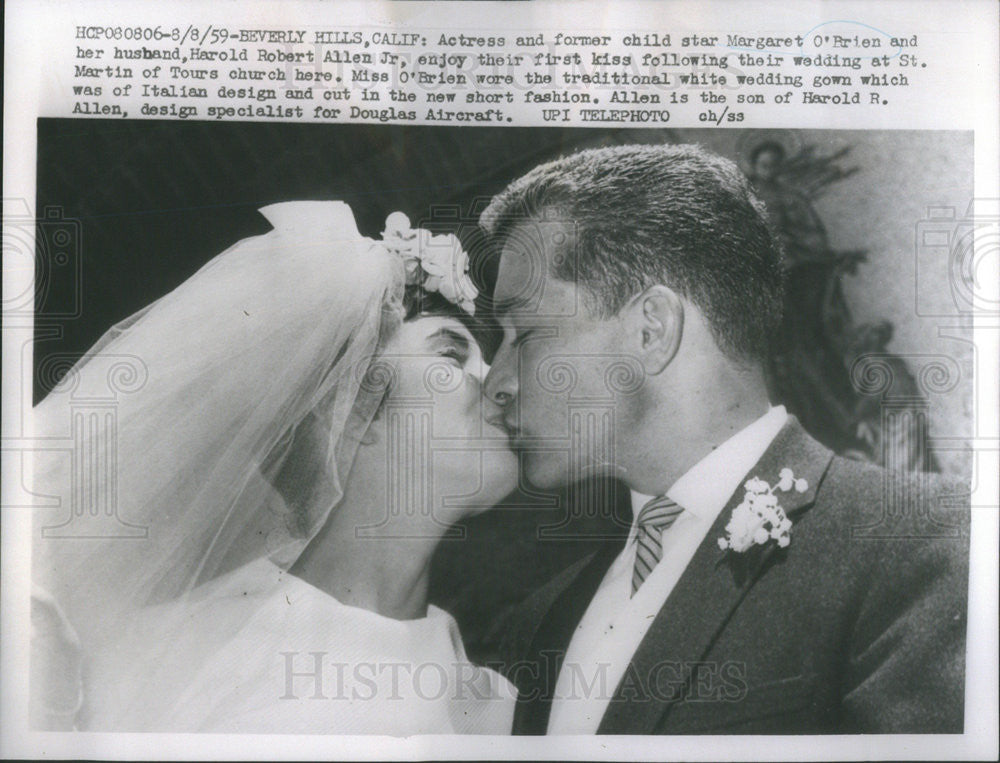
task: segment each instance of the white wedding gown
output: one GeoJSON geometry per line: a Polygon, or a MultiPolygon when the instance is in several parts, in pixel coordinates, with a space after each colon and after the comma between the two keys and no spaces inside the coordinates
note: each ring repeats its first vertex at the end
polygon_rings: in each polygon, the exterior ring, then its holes
{"type": "Polygon", "coordinates": [[[92,730],[191,731],[233,733],[373,734],[510,734],[516,690],[498,673],[469,663],[455,620],[446,612],[430,605],[426,618],[398,621],[361,608],[349,606],[265,560],[257,560],[194,591],[183,606],[160,605],[139,616],[127,639],[110,645],[93,667],[85,728],[92,730]],[[174,634],[169,653],[154,665],[144,658],[144,647],[161,639],[164,631],[174,634]]]}
{"type": "Polygon", "coordinates": [[[33,581],[41,591],[33,617],[32,710],[36,727],[113,731],[184,731],[377,734],[510,733],[514,690],[496,673],[469,665],[453,618],[433,607],[423,619],[401,622],[347,606],[287,573],[337,508],[358,445],[386,392],[369,377],[380,341],[400,323],[406,274],[403,261],[383,244],[360,235],[349,207],[340,201],[303,201],[271,205],[260,210],[274,229],[234,244],[156,302],[111,329],[33,411],[34,434],[75,446],[36,453],[33,487],[52,507],[34,511],[33,581]],[[311,432],[307,462],[291,446],[291,436],[311,432]]]}

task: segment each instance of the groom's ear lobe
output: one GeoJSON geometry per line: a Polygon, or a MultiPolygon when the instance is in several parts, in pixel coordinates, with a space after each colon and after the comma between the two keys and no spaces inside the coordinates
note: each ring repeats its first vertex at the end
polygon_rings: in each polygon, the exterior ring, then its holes
{"type": "Polygon", "coordinates": [[[657,375],[667,367],[678,351],[683,332],[684,318],[684,306],[678,295],[669,287],[658,285],[649,288],[633,299],[629,307],[629,326],[630,342],[643,366],[645,372],[650,375],[657,375]]]}

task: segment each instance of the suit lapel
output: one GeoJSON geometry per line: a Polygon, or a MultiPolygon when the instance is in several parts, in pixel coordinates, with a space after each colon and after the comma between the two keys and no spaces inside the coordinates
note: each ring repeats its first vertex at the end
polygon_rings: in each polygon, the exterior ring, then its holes
{"type": "MultiPolygon", "coordinates": [[[[717,539],[723,536],[732,511],[742,500],[744,492],[742,479],[740,486],[720,513],[640,644],[602,719],[598,733],[652,733],[663,715],[685,694],[693,664],[703,659],[733,612],[765,569],[774,552],[774,544],[744,557],[728,552],[730,559],[719,549],[717,539]]],[[[794,417],[790,418],[760,460],[746,476],[758,476],[772,484],[777,481],[780,470],[786,466],[808,481],[810,487],[803,493],[780,493],[780,503],[792,519],[812,504],[819,484],[832,458],[831,452],[808,436],[794,417]]],[[[795,553],[794,525],[791,544],[785,553],[795,553]]]]}
{"type": "Polygon", "coordinates": [[[557,588],[545,615],[540,620],[527,655],[529,679],[522,683],[515,710],[512,734],[546,734],[556,682],[570,640],[607,570],[621,550],[621,543],[609,541],[605,546],[569,573],[557,588]]]}

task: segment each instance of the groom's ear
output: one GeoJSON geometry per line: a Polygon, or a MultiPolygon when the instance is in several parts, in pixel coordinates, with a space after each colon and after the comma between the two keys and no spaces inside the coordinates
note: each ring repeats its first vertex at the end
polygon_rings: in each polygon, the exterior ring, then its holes
{"type": "Polygon", "coordinates": [[[663,371],[675,356],[679,348],[684,326],[684,303],[676,293],[665,285],[657,285],[648,288],[632,299],[628,306],[626,320],[630,347],[643,365],[646,375],[656,375],[663,371]]]}

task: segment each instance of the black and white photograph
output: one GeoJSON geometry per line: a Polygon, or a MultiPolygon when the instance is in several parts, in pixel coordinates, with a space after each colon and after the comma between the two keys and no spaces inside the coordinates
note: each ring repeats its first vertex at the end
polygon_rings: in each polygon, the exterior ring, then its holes
{"type": "MultiPolygon", "coordinates": [[[[125,47],[104,27],[73,27],[78,97],[71,113],[40,106],[30,122],[34,150],[4,158],[31,173],[30,194],[4,193],[4,294],[4,552],[19,581],[17,679],[10,671],[11,589],[6,587],[4,713],[14,699],[34,756],[100,758],[272,755],[286,743],[304,757],[536,759],[875,759],[953,754],[968,759],[995,735],[995,644],[996,572],[995,439],[982,420],[994,409],[994,294],[1000,190],[982,187],[983,152],[996,149],[976,125],[833,118],[775,127],[710,79],[756,43],[705,36],[630,36],[610,22],[515,38],[531,52],[488,64],[497,70],[614,71],[617,54],[593,52],[592,69],[568,52],[618,35],[626,48],[691,47],[699,120],[680,119],[682,86],[654,101],[596,86],[547,88],[541,123],[531,124],[483,83],[465,94],[462,72],[486,70],[482,53],[441,56],[433,85],[412,58],[381,58],[432,110],[400,85],[357,120],[275,114],[283,98],[380,98],[356,71],[298,60],[296,31],[232,31],[179,24],[178,53],[243,67],[240,44],[302,83],[211,83],[258,110],[209,117],[189,61],[154,60],[173,43],[142,42],[138,59],[91,70],[79,61],[125,47]],[[139,71],[185,112],[117,113],[103,105],[112,84],[125,100],[139,71]],[[447,92],[491,104],[442,117],[447,92]],[[354,71],[343,88],[321,78],[354,71]],[[165,85],[170,68],[193,79],[165,85]]],[[[320,30],[315,48],[364,50],[380,33],[320,30]]],[[[925,54],[916,37],[894,37],[895,65],[916,69],[925,54]]],[[[507,39],[441,37],[440,47],[512,47],[511,26],[507,39]]],[[[394,31],[393,50],[431,45],[394,31]]],[[[845,15],[834,29],[883,31],[845,15]]],[[[543,98],[499,78],[508,98],[543,98]]],[[[782,41],[756,42],[762,63],[782,41]]]]}
{"type": "Polygon", "coordinates": [[[31,710],[38,724],[87,730],[312,733],[666,734],[957,733],[963,728],[970,463],[947,445],[969,434],[971,357],[948,273],[919,270],[947,265],[908,245],[921,226],[961,226],[961,217],[921,220],[917,210],[970,197],[972,136],[961,132],[521,130],[40,121],[38,203],[52,255],[35,329],[35,410],[55,448],[38,458],[37,493],[61,499],[37,516],[31,710]],[[954,311],[954,335],[939,339],[935,314],[954,311]]]}

